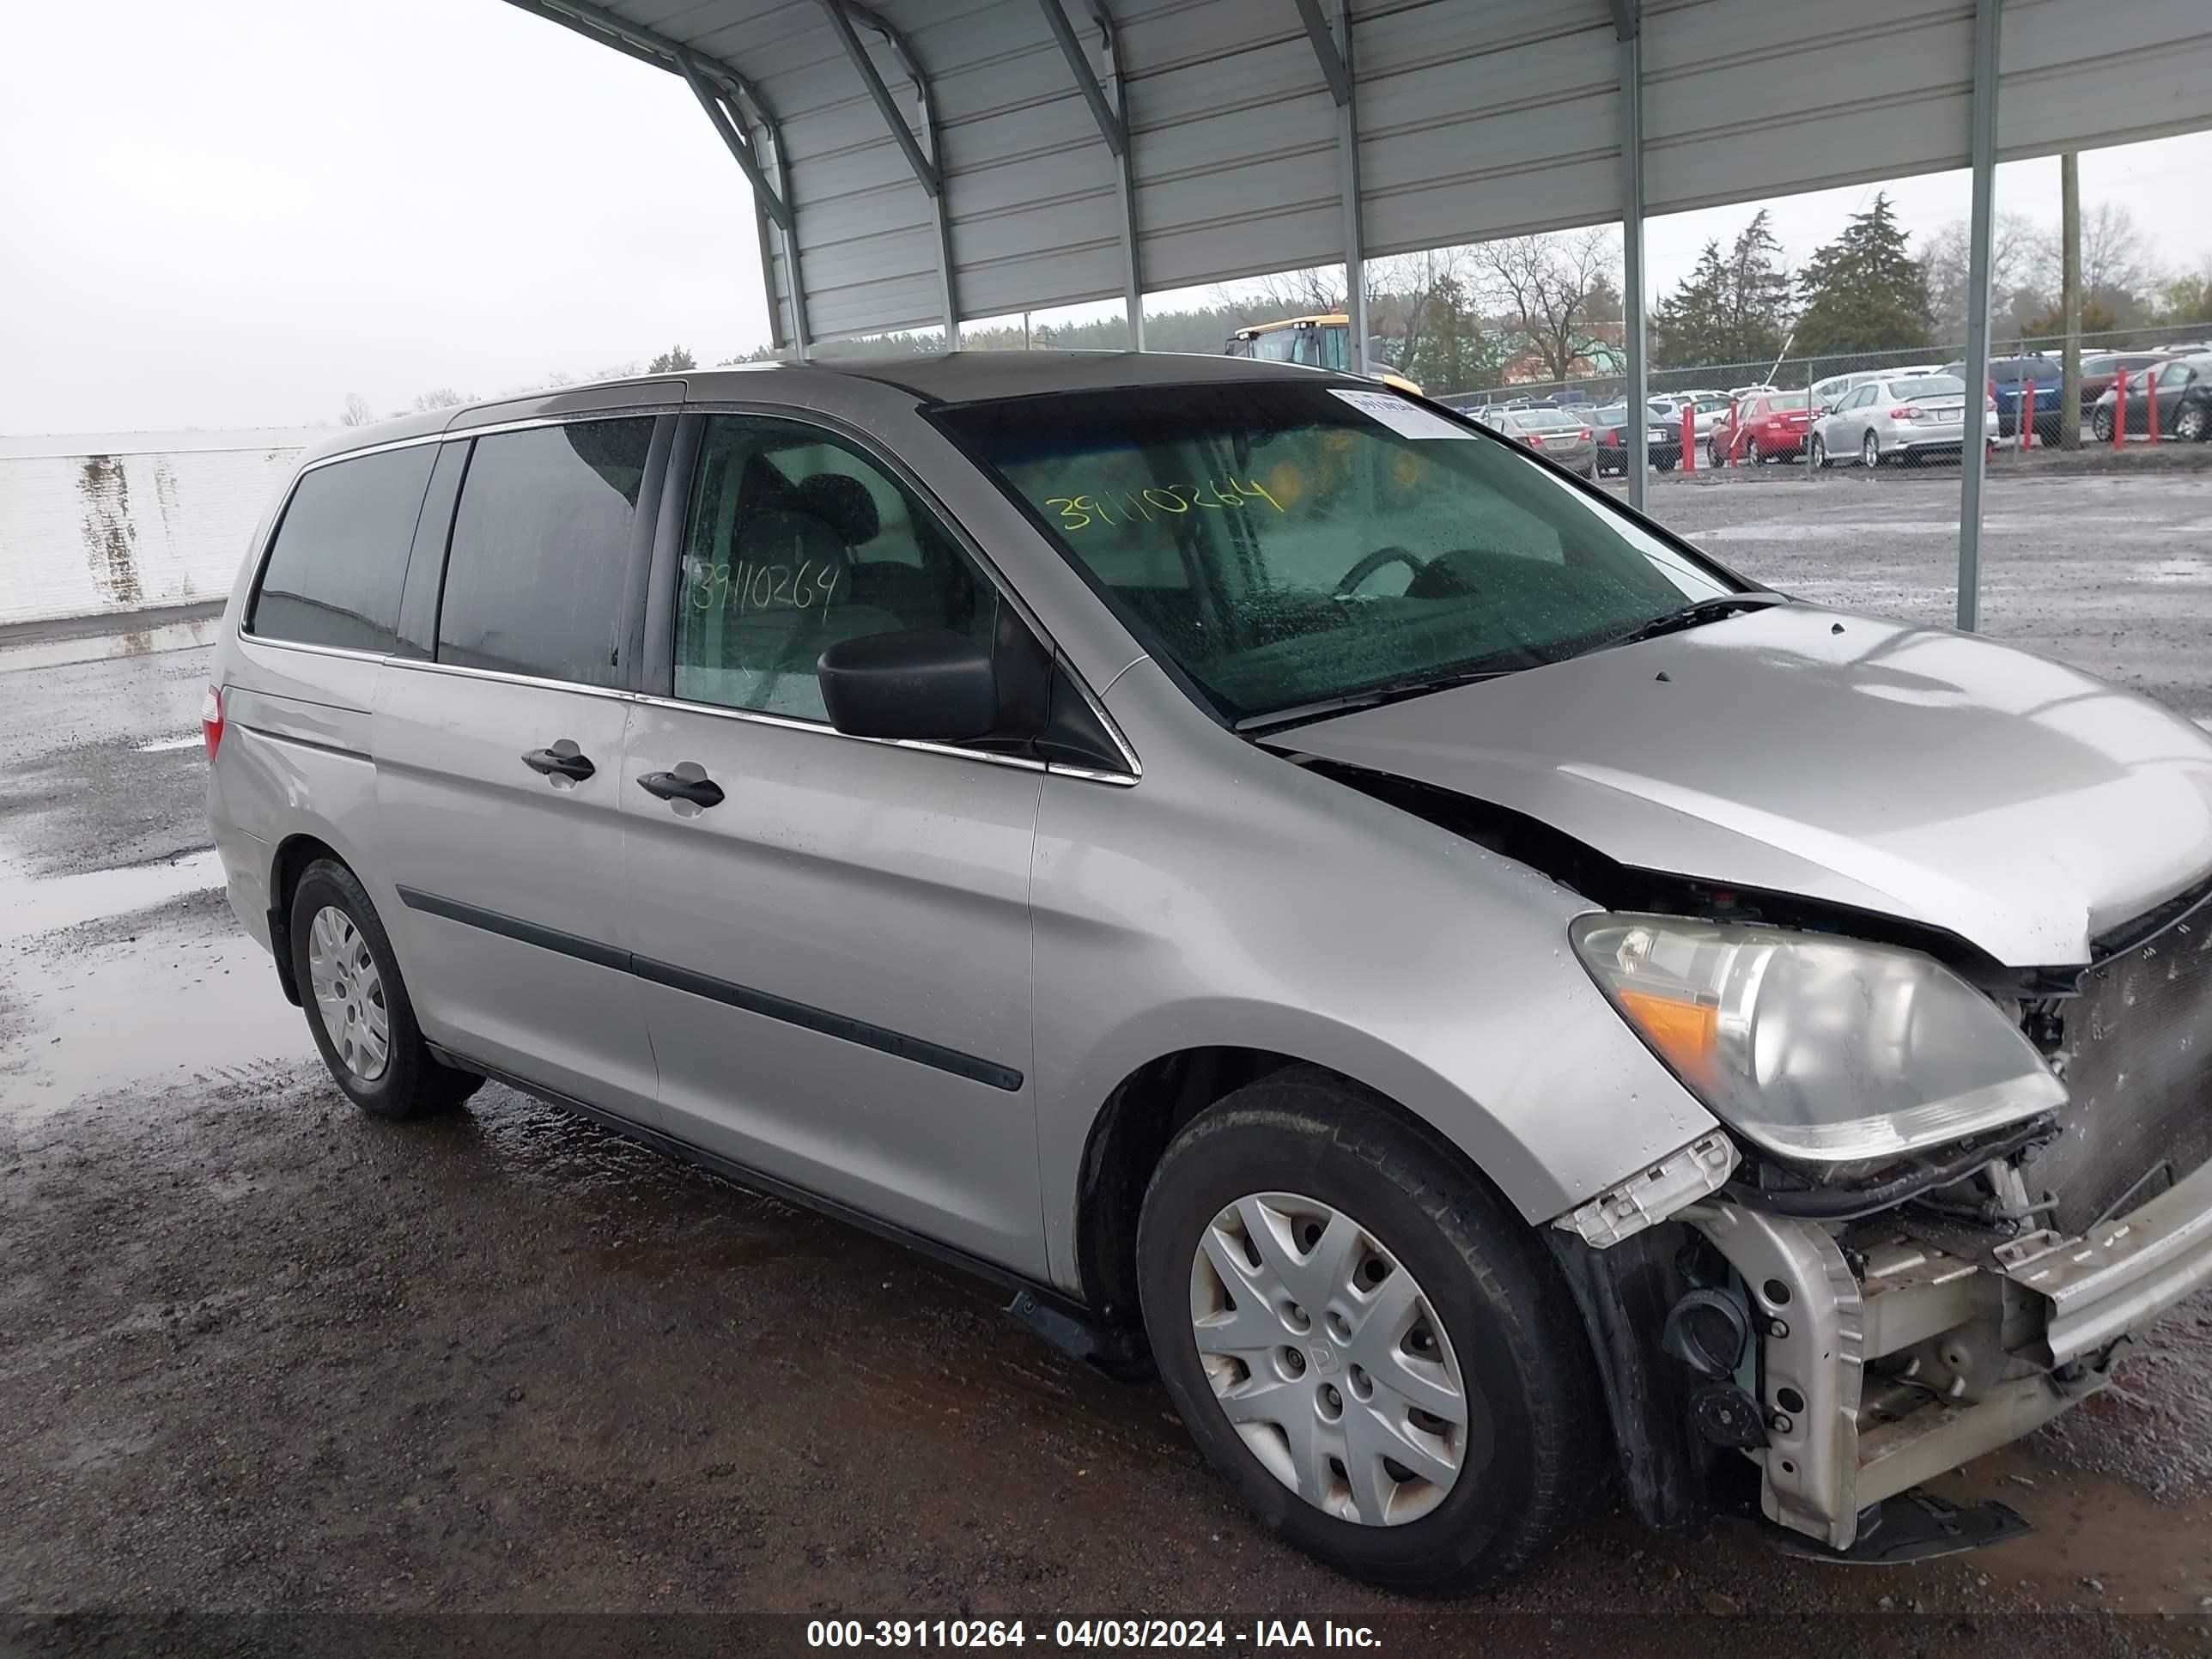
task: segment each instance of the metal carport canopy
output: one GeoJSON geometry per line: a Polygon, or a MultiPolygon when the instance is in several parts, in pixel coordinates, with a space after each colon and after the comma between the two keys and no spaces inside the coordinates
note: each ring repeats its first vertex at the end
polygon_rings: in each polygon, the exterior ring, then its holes
{"type": "MultiPolygon", "coordinates": [[[[1625,216],[1624,76],[1639,77],[1643,209],[1647,216],[1959,167],[1970,162],[1977,0],[512,0],[607,45],[684,73],[755,186],[777,343],[797,344],[1136,294],[1520,233],[1620,221],[1625,216]]],[[[1996,154],[1999,160],[2110,144],[2212,125],[2212,4],[2206,0],[2003,0],[1996,154]]]]}

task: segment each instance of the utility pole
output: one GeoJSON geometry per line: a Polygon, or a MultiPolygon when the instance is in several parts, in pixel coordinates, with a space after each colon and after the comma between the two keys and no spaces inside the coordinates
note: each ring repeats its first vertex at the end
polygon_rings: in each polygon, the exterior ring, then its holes
{"type": "Polygon", "coordinates": [[[2059,439],[2061,448],[2079,449],[2081,441],[2081,218],[2077,154],[2068,152],[2062,154],[2062,288],[2063,346],[2059,439]]]}

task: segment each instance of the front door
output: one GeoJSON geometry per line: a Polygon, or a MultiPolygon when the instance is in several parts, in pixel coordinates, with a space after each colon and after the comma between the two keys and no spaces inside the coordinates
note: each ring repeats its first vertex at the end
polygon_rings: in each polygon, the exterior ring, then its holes
{"type": "Polygon", "coordinates": [[[968,1252],[1041,1277],[1045,1273],[1031,1082],[1030,867],[1042,770],[1012,756],[847,738],[828,725],[813,664],[835,641],[892,629],[944,627],[991,641],[1002,603],[994,586],[908,489],[848,439],[807,424],[757,415],[705,416],[675,582],[672,694],[636,709],[621,807],[629,820],[629,915],[668,1130],[762,1173],[968,1252]]]}
{"type": "Polygon", "coordinates": [[[621,884],[623,817],[618,808],[629,713],[624,614],[650,544],[649,513],[640,510],[656,423],[632,416],[527,428],[475,439],[452,531],[432,662],[391,664],[382,675],[372,740],[378,765],[379,841],[401,902],[391,926],[425,1033],[462,1055],[648,1124],[656,1120],[656,1079],[636,983],[627,971],[621,884]]]}

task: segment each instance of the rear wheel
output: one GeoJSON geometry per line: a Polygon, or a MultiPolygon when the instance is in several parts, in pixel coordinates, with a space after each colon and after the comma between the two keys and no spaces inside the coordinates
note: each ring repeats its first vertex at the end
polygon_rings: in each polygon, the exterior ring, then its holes
{"type": "Polygon", "coordinates": [[[2209,419],[2206,407],[2200,404],[2191,404],[2182,408],[2175,418],[2174,434],[2178,441],[2203,441],[2212,433],[2212,419],[2209,419]]]}
{"type": "Polygon", "coordinates": [[[1878,468],[1884,459],[1876,434],[1870,430],[1864,434],[1861,447],[1861,461],[1863,465],[1870,470],[1878,468]]]}
{"type": "Polygon", "coordinates": [[[2114,436],[2115,419],[2112,410],[2100,407],[2093,416],[2092,428],[2094,437],[2098,442],[2109,444],[2114,436]]]}
{"type": "Polygon", "coordinates": [[[1602,1478],[1609,1436],[1584,1335],[1550,1259],[1532,1229],[1371,1096],[1325,1073],[1297,1067],[1238,1090],[1194,1120],[1170,1146],[1146,1193],[1138,1242],[1144,1318],[1162,1378],[1205,1455],[1263,1522],[1333,1567],[1366,1580],[1403,1587],[1464,1585],[1505,1578],[1534,1559],[1581,1511],[1602,1478]]]}
{"type": "Polygon", "coordinates": [[[414,1118],[457,1105],[482,1085],[483,1078],[446,1066],[433,1057],[423,1040],[387,936],[366,892],[349,868],[332,859],[311,863],[294,889],[289,929],[294,969],[312,1033],[333,1078],[351,1100],[371,1114],[394,1119],[414,1118]]]}

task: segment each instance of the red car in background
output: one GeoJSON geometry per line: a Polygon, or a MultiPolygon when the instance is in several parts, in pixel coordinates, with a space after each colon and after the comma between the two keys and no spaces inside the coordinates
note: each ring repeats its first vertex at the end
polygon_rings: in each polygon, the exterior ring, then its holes
{"type": "Polygon", "coordinates": [[[1712,465],[1796,458],[1804,453],[1813,422],[1808,392],[1759,393],[1741,399],[1726,413],[1714,415],[1706,445],[1708,459],[1712,465]]]}

